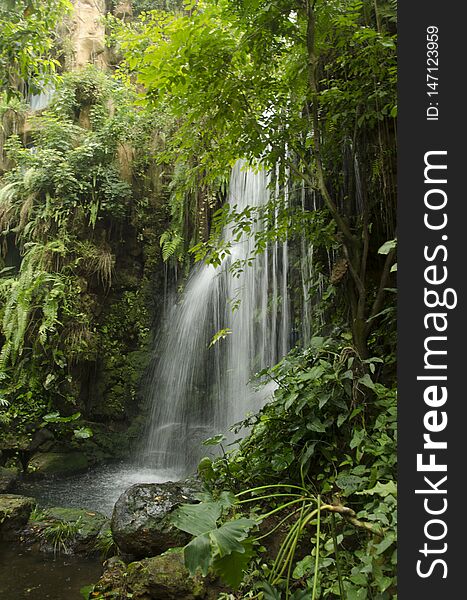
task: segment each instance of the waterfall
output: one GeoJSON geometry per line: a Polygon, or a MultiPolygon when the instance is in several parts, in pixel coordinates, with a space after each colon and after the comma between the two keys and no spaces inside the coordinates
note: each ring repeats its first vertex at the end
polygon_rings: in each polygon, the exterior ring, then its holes
{"type": "MultiPolygon", "coordinates": [[[[287,273],[289,260],[287,244],[272,243],[247,266],[245,261],[253,255],[256,235],[264,228],[263,219],[254,220],[252,230],[238,239],[228,225],[223,232],[224,241],[231,244],[230,255],[218,266],[199,264],[194,267],[179,301],[169,310],[166,324],[156,343],[156,359],[150,385],[150,399],[152,407],[144,455],[145,463],[157,468],[169,469],[184,474],[195,468],[200,458],[208,452],[200,443],[210,436],[227,432],[230,426],[260,409],[272,392],[271,387],[266,386],[256,389],[249,382],[253,374],[276,362],[290,349],[290,327],[287,273]],[[225,337],[212,344],[213,335],[224,329],[225,337]]],[[[269,179],[265,171],[253,172],[239,161],[233,168],[228,201],[239,212],[248,207],[260,207],[269,201],[269,179]]]]}
{"type": "Polygon", "coordinates": [[[27,100],[30,106],[30,110],[33,112],[42,110],[48,107],[52,100],[53,96],[55,92],[55,87],[52,85],[46,85],[40,92],[36,94],[29,94],[27,100]]]}

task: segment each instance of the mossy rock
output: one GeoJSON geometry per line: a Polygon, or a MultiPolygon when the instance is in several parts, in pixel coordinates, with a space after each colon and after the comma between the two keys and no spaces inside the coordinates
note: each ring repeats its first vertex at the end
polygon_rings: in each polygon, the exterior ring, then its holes
{"type": "Polygon", "coordinates": [[[110,525],[108,518],[100,513],[78,508],[54,507],[47,509],[40,513],[39,518],[29,522],[27,527],[23,532],[24,539],[31,543],[39,542],[40,549],[44,551],[63,550],[83,555],[98,554],[98,538],[110,525]]]}
{"type": "Polygon", "coordinates": [[[0,494],[0,540],[12,540],[16,539],[18,532],[27,522],[36,502],[34,498],[27,497],[13,494],[0,494]]]}
{"type": "Polygon", "coordinates": [[[0,467],[0,494],[2,494],[10,491],[14,485],[18,477],[18,472],[16,469],[12,469],[0,467]]]}
{"type": "Polygon", "coordinates": [[[36,475],[45,477],[56,476],[63,476],[72,475],[86,471],[89,467],[89,461],[85,454],[78,452],[45,452],[36,454],[29,462],[28,470],[36,475]]]}
{"type": "Polygon", "coordinates": [[[184,566],[183,548],[174,548],[161,555],[131,563],[127,566],[119,559],[113,558],[106,562],[104,573],[93,591],[100,593],[103,598],[127,597],[130,593],[133,600],[198,600],[218,597],[218,593],[214,593],[214,589],[208,588],[209,582],[200,576],[192,577],[184,566]]]}
{"type": "Polygon", "coordinates": [[[128,565],[127,574],[127,581],[133,595],[133,600],[195,600],[205,598],[207,593],[205,581],[201,576],[191,577],[184,564],[183,548],[174,548],[159,556],[148,558],[128,565]]]}

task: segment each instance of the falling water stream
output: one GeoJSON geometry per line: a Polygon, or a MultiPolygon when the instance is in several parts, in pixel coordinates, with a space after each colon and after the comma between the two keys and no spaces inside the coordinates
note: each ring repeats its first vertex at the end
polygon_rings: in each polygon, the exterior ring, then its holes
{"type": "MultiPolygon", "coordinates": [[[[246,261],[254,254],[255,236],[264,226],[262,219],[253,219],[252,229],[238,240],[230,224],[223,232],[224,242],[232,244],[230,254],[218,267],[202,264],[193,269],[181,298],[169,312],[166,325],[158,341],[150,391],[152,408],[146,444],[143,450],[145,463],[184,474],[194,469],[203,452],[201,442],[211,436],[228,431],[230,426],[261,407],[271,393],[271,387],[256,388],[248,382],[254,373],[277,362],[289,348],[289,323],[287,281],[288,251],[287,244],[272,243],[246,267],[246,261]],[[226,337],[212,344],[213,336],[222,329],[226,337]]],[[[269,179],[265,171],[254,172],[239,161],[232,171],[228,203],[241,213],[246,207],[258,208],[269,201],[269,179]]]]}

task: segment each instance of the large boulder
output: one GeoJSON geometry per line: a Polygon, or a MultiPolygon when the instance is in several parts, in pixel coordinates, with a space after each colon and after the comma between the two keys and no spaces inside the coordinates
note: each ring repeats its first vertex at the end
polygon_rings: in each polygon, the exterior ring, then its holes
{"type": "Polygon", "coordinates": [[[103,598],[125,597],[129,593],[133,600],[192,600],[217,598],[219,590],[209,578],[205,579],[200,576],[192,577],[184,566],[183,548],[174,548],[159,556],[148,558],[126,565],[120,559],[114,558],[106,562],[104,573],[94,589],[103,598]]]}
{"type": "Polygon", "coordinates": [[[36,503],[35,499],[28,497],[12,494],[0,494],[0,540],[11,540],[17,538],[17,532],[26,524],[33,509],[36,503]]]}
{"type": "Polygon", "coordinates": [[[195,494],[200,490],[193,482],[168,482],[155,484],[137,484],[132,486],[121,495],[114,508],[111,524],[113,538],[123,553],[139,558],[161,554],[170,548],[186,545],[192,537],[173,526],[170,520],[173,511],[182,504],[196,502],[195,494]]]}
{"type": "Polygon", "coordinates": [[[130,563],[127,570],[127,580],[132,591],[134,600],[196,600],[206,597],[206,587],[204,579],[200,576],[192,577],[184,566],[183,548],[175,548],[161,555],[145,559],[139,562],[130,563]]]}
{"type": "Polygon", "coordinates": [[[28,470],[36,476],[44,477],[73,475],[78,473],[85,472],[89,467],[89,461],[85,454],[75,451],[73,452],[42,452],[38,453],[30,460],[28,470]]]}

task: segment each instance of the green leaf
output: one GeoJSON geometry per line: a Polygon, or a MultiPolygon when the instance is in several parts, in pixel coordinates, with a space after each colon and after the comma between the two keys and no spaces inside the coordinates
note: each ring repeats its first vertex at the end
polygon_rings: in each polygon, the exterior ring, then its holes
{"type": "Polygon", "coordinates": [[[301,374],[298,378],[302,381],[306,381],[320,378],[323,374],[324,373],[324,369],[321,365],[316,365],[306,372],[301,374]]]}
{"type": "Polygon", "coordinates": [[[358,588],[350,584],[347,584],[345,591],[346,591],[346,596],[347,600],[366,600],[367,598],[367,589],[365,588],[358,588]]]}
{"type": "Polygon", "coordinates": [[[240,542],[247,538],[250,529],[256,525],[256,521],[245,518],[241,518],[224,523],[220,528],[210,531],[210,536],[218,554],[221,557],[228,555],[234,552],[242,553],[245,552],[245,548],[240,542]]]}
{"type": "Polygon", "coordinates": [[[224,339],[229,335],[232,334],[232,330],[228,328],[224,328],[215,333],[215,334],[212,338],[209,344],[209,348],[216,344],[219,340],[224,339]]]}
{"type": "Polygon", "coordinates": [[[184,551],[185,566],[193,576],[199,568],[205,577],[207,574],[212,560],[210,539],[208,534],[204,534],[198,536],[185,546],[184,551]]]}
{"type": "Polygon", "coordinates": [[[93,436],[94,434],[92,430],[88,427],[82,427],[74,430],[74,437],[78,439],[87,439],[93,436]]]}
{"type": "Polygon", "coordinates": [[[43,421],[50,423],[66,423],[74,421],[81,417],[81,413],[79,412],[73,414],[67,417],[62,417],[59,412],[55,412],[47,414],[43,417],[43,421]]]}
{"type": "Polygon", "coordinates": [[[244,572],[247,568],[253,556],[253,543],[249,540],[245,540],[242,544],[243,548],[243,552],[234,551],[230,554],[216,559],[213,563],[213,567],[218,575],[220,576],[225,583],[234,589],[237,589],[242,581],[244,576],[244,572]]]}
{"type": "Polygon", "coordinates": [[[350,448],[355,448],[359,446],[363,440],[366,434],[365,429],[360,429],[362,430],[355,430],[351,441],[350,442],[350,448]]]}
{"type": "Polygon", "coordinates": [[[263,590],[264,598],[264,600],[281,600],[282,597],[281,592],[274,587],[270,584],[265,581],[260,583],[258,587],[263,590]]]}
{"type": "Polygon", "coordinates": [[[389,240],[384,243],[378,250],[378,254],[387,255],[391,251],[396,248],[397,244],[397,239],[392,239],[394,240],[389,240]]]}
{"type": "Polygon", "coordinates": [[[367,372],[365,375],[360,378],[359,378],[358,382],[365,386],[374,391],[375,389],[375,385],[370,376],[367,372]]]}
{"type": "Polygon", "coordinates": [[[336,478],[336,482],[337,486],[343,490],[345,494],[350,494],[359,488],[363,481],[361,477],[354,475],[342,475],[336,478]]]}
{"type": "Polygon", "coordinates": [[[311,555],[307,555],[307,556],[296,564],[295,568],[292,575],[294,579],[300,579],[308,575],[313,572],[315,560],[311,555]]]}
{"type": "Polygon", "coordinates": [[[217,435],[207,439],[202,442],[204,446],[213,446],[221,444],[226,438],[223,434],[219,434],[217,435]]]}
{"type": "Polygon", "coordinates": [[[384,484],[378,481],[373,488],[366,490],[358,492],[356,493],[363,495],[374,495],[376,494],[384,498],[390,495],[397,497],[397,487],[394,481],[391,480],[384,484]]]}
{"type": "Polygon", "coordinates": [[[377,555],[381,554],[391,546],[396,541],[395,534],[391,532],[389,532],[383,539],[380,543],[376,544],[377,555]]]}
{"type": "Polygon", "coordinates": [[[217,522],[221,515],[222,509],[221,505],[216,502],[205,502],[195,505],[183,505],[176,510],[171,517],[171,521],[178,529],[197,536],[207,533],[216,528],[217,522]]]}

